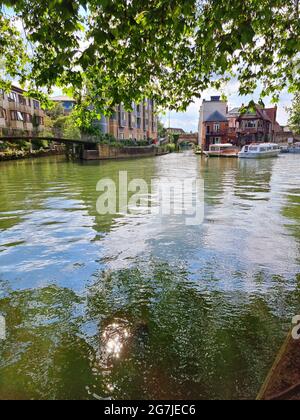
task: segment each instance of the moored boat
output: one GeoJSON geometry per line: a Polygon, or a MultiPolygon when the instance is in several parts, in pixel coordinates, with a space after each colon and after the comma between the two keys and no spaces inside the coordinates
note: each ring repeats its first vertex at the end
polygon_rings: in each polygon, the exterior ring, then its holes
{"type": "Polygon", "coordinates": [[[197,146],[194,150],[194,154],[198,155],[202,155],[203,153],[201,147],[198,146],[198,148],[197,146]]]}
{"type": "Polygon", "coordinates": [[[252,143],[254,144],[247,145],[243,147],[241,151],[238,155],[239,158],[257,159],[266,158],[271,158],[276,157],[278,156],[280,152],[280,148],[278,144],[272,143],[252,143]]]}
{"type": "Polygon", "coordinates": [[[300,143],[296,143],[291,147],[289,147],[289,153],[300,154],[300,143]]]}
{"type": "Polygon", "coordinates": [[[238,148],[234,146],[230,143],[226,143],[228,144],[224,144],[210,145],[209,150],[210,151],[205,151],[204,154],[209,157],[237,157],[239,152],[238,148]]]}

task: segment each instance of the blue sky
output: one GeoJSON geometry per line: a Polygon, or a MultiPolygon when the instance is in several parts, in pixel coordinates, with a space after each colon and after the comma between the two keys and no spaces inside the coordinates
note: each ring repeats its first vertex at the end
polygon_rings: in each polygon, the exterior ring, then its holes
{"type": "MultiPolygon", "coordinates": [[[[238,91],[238,81],[232,80],[220,92],[213,89],[210,89],[202,93],[202,98],[196,100],[188,107],[187,111],[178,113],[174,112],[170,112],[170,121],[171,127],[182,128],[188,132],[192,131],[194,132],[198,131],[198,120],[199,110],[203,99],[210,99],[210,96],[215,95],[220,95],[223,93],[227,96],[229,108],[238,107],[251,101],[252,100],[259,101],[260,91],[258,88],[253,95],[243,96],[239,96],[238,91]]],[[[278,106],[277,120],[282,125],[287,125],[288,119],[288,115],[286,108],[291,106],[292,96],[286,92],[283,92],[280,97],[280,101],[277,106],[278,106]]],[[[169,126],[169,112],[166,112],[161,118],[166,128],[169,126]]],[[[275,106],[271,102],[271,98],[264,98],[265,107],[271,107],[275,106]]]]}

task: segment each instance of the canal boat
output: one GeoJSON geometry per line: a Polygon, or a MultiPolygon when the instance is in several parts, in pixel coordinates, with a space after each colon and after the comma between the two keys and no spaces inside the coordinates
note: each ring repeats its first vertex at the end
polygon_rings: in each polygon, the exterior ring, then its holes
{"type": "Polygon", "coordinates": [[[278,156],[280,152],[280,148],[278,144],[272,143],[252,143],[254,144],[247,145],[243,147],[241,151],[238,155],[239,158],[255,159],[266,158],[273,158],[278,156]]]}
{"type": "Polygon", "coordinates": [[[209,150],[210,151],[205,151],[204,154],[208,157],[232,157],[236,158],[238,156],[238,152],[239,152],[238,148],[232,145],[231,143],[226,143],[228,144],[220,144],[210,145],[209,150]]]}

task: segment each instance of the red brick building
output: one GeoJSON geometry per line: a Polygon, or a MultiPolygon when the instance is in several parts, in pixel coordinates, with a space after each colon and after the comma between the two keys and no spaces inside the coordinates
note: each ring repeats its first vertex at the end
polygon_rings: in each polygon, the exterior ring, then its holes
{"type": "Polygon", "coordinates": [[[264,109],[258,105],[256,105],[254,110],[250,109],[245,113],[240,115],[237,121],[238,122],[237,131],[238,144],[242,146],[246,144],[264,142],[269,142],[273,141],[276,121],[276,117],[277,109],[264,109]]]}
{"type": "Polygon", "coordinates": [[[200,110],[199,125],[199,143],[204,151],[207,151],[212,144],[219,144],[230,143],[241,147],[246,144],[261,142],[275,142],[282,137],[282,128],[277,121],[277,107],[271,108],[266,108],[256,105],[254,109],[250,108],[246,113],[242,113],[240,108],[237,107],[228,112],[228,107],[226,102],[222,102],[219,97],[213,97],[211,101],[204,100],[200,110]]]}
{"type": "Polygon", "coordinates": [[[202,141],[202,148],[205,150],[209,150],[210,145],[217,144],[221,144],[228,143],[228,133],[229,123],[226,116],[222,114],[218,111],[215,111],[205,119],[204,123],[204,135],[202,141]]]}

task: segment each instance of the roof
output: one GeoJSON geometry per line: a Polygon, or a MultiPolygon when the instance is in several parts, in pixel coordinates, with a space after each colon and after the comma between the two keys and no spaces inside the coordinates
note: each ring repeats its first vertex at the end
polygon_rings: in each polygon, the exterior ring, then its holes
{"type": "Polygon", "coordinates": [[[174,128],[170,127],[165,130],[170,131],[179,131],[183,133],[185,133],[184,129],[180,128],[174,128]]]}
{"type": "Polygon", "coordinates": [[[240,109],[241,108],[238,107],[234,108],[228,112],[228,114],[229,116],[234,115],[239,115],[240,113],[240,109]]]}
{"type": "Polygon", "coordinates": [[[272,122],[271,118],[269,116],[265,110],[266,109],[258,108],[257,109],[257,114],[261,116],[262,119],[267,121],[272,122]]]}
{"type": "Polygon", "coordinates": [[[51,97],[52,102],[53,101],[60,102],[74,102],[76,101],[72,98],[68,96],[65,96],[61,95],[63,96],[59,96],[51,97]]]}
{"type": "Polygon", "coordinates": [[[261,119],[272,123],[272,121],[268,114],[264,109],[257,105],[254,113],[253,111],[249,109],[245,114],[241,114],[239,117],[239,120],[246,119],[261,119]]]}
{"type": "Polygon", "coordinates": [[[227,117],[222,114],[218,111],[215,111],[214,113],[210,115],[206,120],[205,118],[205,122],[227,122],[227,117]]]}
{"type": "Polygon", "coordinates": [[[277,122],[276,121],[277,113],[277,107],[273,107],[275,108],[265,108],[264,110],[265,112],[273,123],[277,122]]]}
{"type": "Polygon", "coordinates": [[[25,90],[15,85],[12,85],[11,87],[11,91],[16,92],[21,94],[27,91],[25,91],[25,90]]]}

